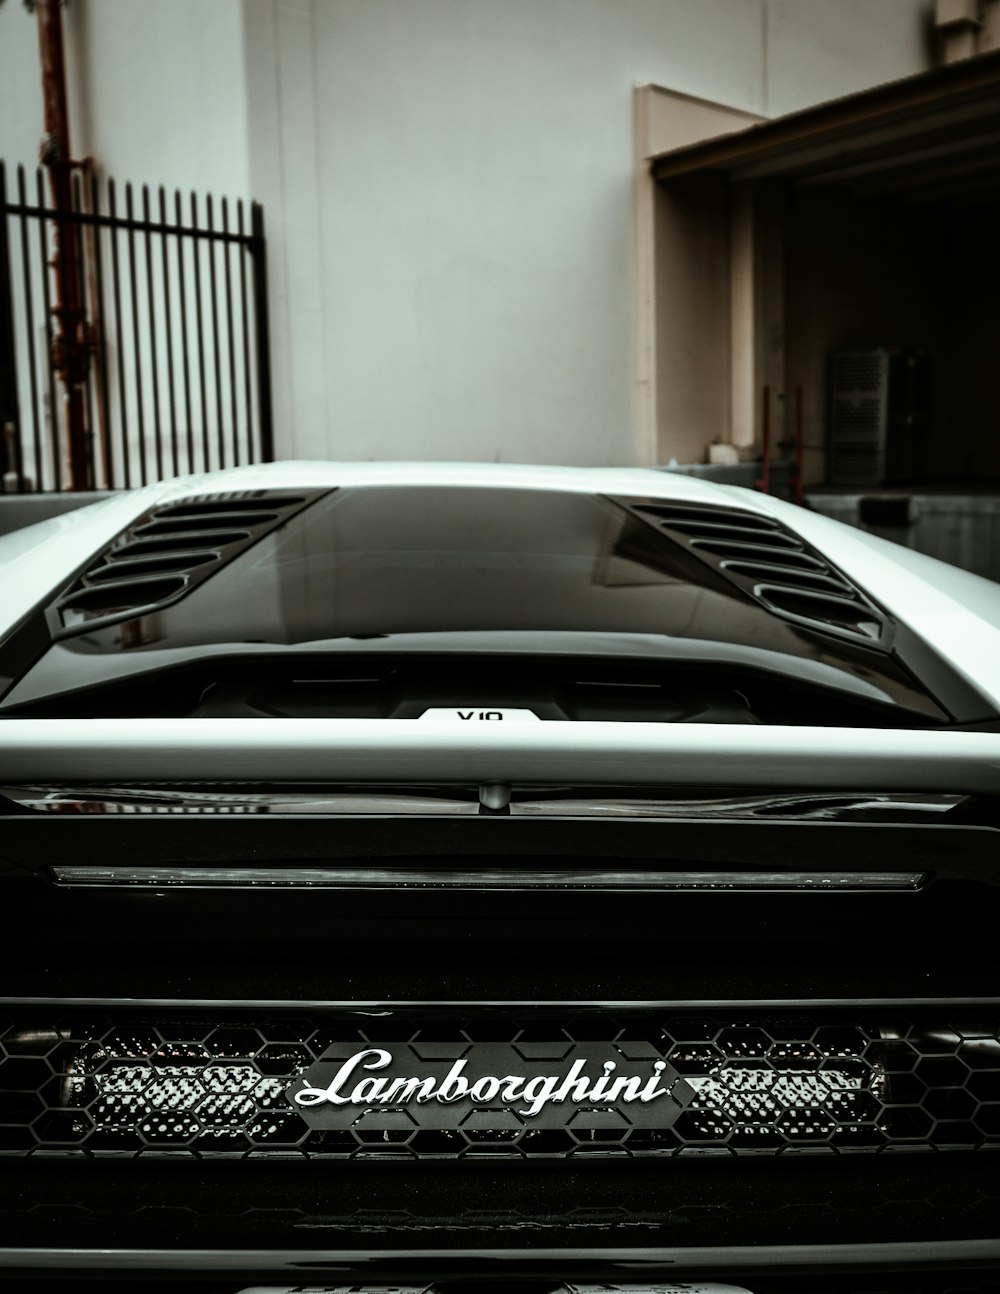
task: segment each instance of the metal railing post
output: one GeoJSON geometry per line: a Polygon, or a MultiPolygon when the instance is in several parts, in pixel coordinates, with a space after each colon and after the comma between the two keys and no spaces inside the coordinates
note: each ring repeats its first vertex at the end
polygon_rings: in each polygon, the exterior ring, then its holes
{"type": "Polygon", "coordinates": [[[253,259],[253,284],[255,308],[256,354],[261,456],[261,462],[274,461],[272,398],[270,359],[266,248],[263,209],[259,203],[254,202],[251,207],[251,252],[253,259]]]}
{"type": "Polygon", "coordinates": [[[25,483],[22,446],[20,442],[21,428],[18,405],[17,368],[8,238],[8,221],[5,165],[0,161],[0,493],[6,492],[6,474],[14,472],[17,492],[24,493],[25,483]]]}

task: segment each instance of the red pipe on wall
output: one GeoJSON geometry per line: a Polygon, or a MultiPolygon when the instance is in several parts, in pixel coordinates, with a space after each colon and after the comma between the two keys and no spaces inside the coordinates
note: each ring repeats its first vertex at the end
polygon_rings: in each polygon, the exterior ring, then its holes
{"type": "MultiPolygon", "coordinates": [[[[55,280],[55,302],[53,309],[57,327],[53,343],[52,363],[64,386],[65,421],[71,490],[93,489],[93,474],[90,460],[85,413],[85,388],[89,359],[86,321],[80,286],[80,269],[76,231],[72,223],[60,220],[57,213],[52,264],[55,280]]],[[[56,212],[73,212],[72,169],[60,0],[35,0],[41,65],[45,136],[40,159],[48,169],[53,203],[56,212]]]]}

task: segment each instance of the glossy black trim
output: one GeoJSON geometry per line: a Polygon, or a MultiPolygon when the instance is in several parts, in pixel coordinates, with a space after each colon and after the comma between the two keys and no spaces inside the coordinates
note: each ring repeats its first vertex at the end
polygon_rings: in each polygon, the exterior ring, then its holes
{"type": "Polygon", "coordinates": [[[953,1261],[961,1246],[1000,1242],[996,1155],[950,1153],[858,1159],[837,1158],[628,1160],[420,1161],[275,1162],[272,1158],[167,1162],[119,1160],[9,1160],[0,1164],[0,1207],[19,1246],[93,1251],[132,1248],[250,1252],[270,1248],[307,1263],[316,1249],[343,1255],[380,1252],[387,1262],[409,1262],[450,1249],[517,1263],[549,1250],[642,1259],[647,1253],[723,1257],[801,1244],[831,1255],[862,1245],[872,1257],[936,1239],[942,1257],[953,1261]]]}
{"type": "Polygon", "coordinates": [[[38,662],[52,644],[45,618],[44,607],[51,595],[47,594],[6,636],[0,637],[0,700],[38,662]]]}
{"type": "Polygon", "coordinates": [[[753,998],[737,997],[705,999],[690,998],[621,1000],[537,999],[518,1001],[509,997],[493,999],[370,999],[264,999],[112,997],[88,996],[0,996],[0,1007],[64,1007],[68,1010],[93,1008],[138,1011],[146,1009],[165,1009],[177,1012],[237,1010],[243,1012],[277,1010],[301,1013],[316,1010],[356,1012],[429,1010],[454,1012],[482,1008],[518,1011],[555,1008],[586,1015],[607,1011],[716,1011],[737,1008],[739,1012],[777,1010],[856,1010],[868,1016],[896,1008],[937,1008],[998,1007],[998,996],[938,996],[928,994],[911,997],[894,996],[866,998],[862,1003],[856,998],[753,998]]]}
{"type": "Polygon", "coordinates": [[[58,863],[95,866],[138,860],[145,866],[335,865],[372,866],[407,863],[468,869],[511,862],[519,869],[564,866],[606,868],[610,858],[616,866],[657,871],[732,869],[750,871],[842,870],[847,859],[853,872],[925,872],[928,884],[948,878],[1000,887],[1000,829],[991,825],[911,824],[764,820],[532,818],[512,816],[417,816],[276,814],[268,815],[55,814],[23,811],[6,816],[0,850],[8,874],[49,878],[49,868],[58,863]]]}
{"type": "MultiPolygon", "coordinates": [[[[69,640],[54,642],[2,708],[4,717],[92,717],[189,713],[170,700],[170,690],[193,684],[196,694],[221,681],[252,693],[266,679],[282,680],[317,670],[370,673],[377,688],[366,696],[385,710],[369,717],[414,718],[429,707],[455,705],[456,679],[461,677],[462,704],[530,708],[544,720],[580,719],[581,677],[593,673],[613,687],[638,682],[650,687],[681,680],[695,698],[716,688],[724,695],[735,686],[759,701],[772,716],[778,703],[782,723],[818,722],[839,727],[942,728],[950,717],[908,671],[895,664],[897,679],[925,700],[925,709],[864,692],[866,686],[846,673],[777,652],[710,641],[638,634],[500,631],[393,635],[368,640],[360,652],[356,638],[330,639],[320,651],[276,644],[194,644],[129,652],[82,652],[69,640]],[[151,706],[150,688],[164,691],[151,706]]],[[[738,722],[747,716],[741,707],[717,710],[716,722],[738,722]]],[[[656,716],[622,708],[616,717],[642,720],[656,716]]],[[[233,717],[248,716],[241,701],[231,711],[233,717]]]]}
{"type": "Polygon", "coordinates": [[[0,1267],[16,1269],[12,1274],[64,1269],[108,1273],[239,1275],[256,1279],[293,1278],[299,1283],[335,1276],[340,1284],[388,1284],[441,1279],[507,1280],[513,1277],[559,1280],[581,1278],[642,1282],[682,1278],[686,1273],[735,1275],[739,1272],[817,1274],[832,1268],[841,1273],[885,1274],[910,1272],[950,1274],[959,1264],[968,1276],[977,1268],[1000,1261],[1000,1239],[988,1239],[835,1245],[763,1245],[676,1247],[543,1248],[515,1251],[500,1249],[438,1249],[403,1256],[395,1249],[317,1249],[293,1253],[285,1250],[141,1249],[109,1249],[96,1252],[87,1249],[25,1248],[0,1249],[0,1267]]]}

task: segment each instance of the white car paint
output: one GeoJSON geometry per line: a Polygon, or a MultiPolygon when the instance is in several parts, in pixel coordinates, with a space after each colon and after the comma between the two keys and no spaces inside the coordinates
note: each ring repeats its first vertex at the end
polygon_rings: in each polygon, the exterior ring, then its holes
{"type": "Polygon", "coordinates": [[[482,724],[381,719],[142,719],[9,719],[0,724],[0,781],[54,783],[85,777],[95,783],[141,781],[213,781],[224,767],[227,781],[494,784],[667,785],[830,789],[1000,794],[1000,733],[698,724],[606,722],[482,724]]]}

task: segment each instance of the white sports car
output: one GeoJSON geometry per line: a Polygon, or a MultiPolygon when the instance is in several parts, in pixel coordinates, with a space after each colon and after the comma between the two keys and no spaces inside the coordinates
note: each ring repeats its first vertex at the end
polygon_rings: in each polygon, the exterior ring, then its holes
{"type": "Polygon", "coordinates": [[[1000,586],[766,496],[653,471],[450,465],[283,463],[190,477],[127,493],[0,539],[0,958],[0,1277],[183,1279],[187,1289],[464,1289],[472,1283],[531,1290],[934,1291],[999,1288],[1000,1274],[1000,586]]]}

